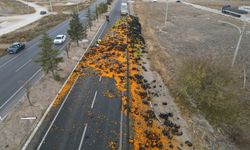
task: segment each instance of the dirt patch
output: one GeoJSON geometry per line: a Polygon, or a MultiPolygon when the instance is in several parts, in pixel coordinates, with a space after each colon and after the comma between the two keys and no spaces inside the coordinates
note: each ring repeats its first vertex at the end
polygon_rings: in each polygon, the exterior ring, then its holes
{"type": "Polygon", "coordinates": [[[23,14],[27,14],[34,13],[35,11],[32,7],[28,7],[28,6],[18,1],[14,0],[1,0],[0,3],[0,16],[18,15],[23,14]]]}

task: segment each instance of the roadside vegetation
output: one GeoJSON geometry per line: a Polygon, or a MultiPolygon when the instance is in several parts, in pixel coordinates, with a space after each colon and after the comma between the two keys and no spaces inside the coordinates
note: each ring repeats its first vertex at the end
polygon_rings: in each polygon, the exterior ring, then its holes
{"type": "Polygon", "coordinates": [[[80,21],[79,16],[76,12],[73,12],[72,17],[72,19],[70,21],[69,26],[70,24],[70,29],[67,31],[69,35],[71,40],[74,42],[76,42],[79,47],[79,41],[82,40],[82,39],[87,37],[86,26],[87,25],[83,25],[80,21]]]}
{"type": "Polygon", "coordinates": [[[60,80],[60,77],[57,72],[58,71],[60,70],[58,66],[59,63],[63,62],[63,57],[59,57],[60,53],[61,52],[57,49],[53,49],[53,40],[47,35],[49,34],[44,33],[43,37],[39,46],[41,49],[41,51],[39,57],[35,62],[39,64],[42,68],[43,70],[46,74],[51,73],[52,73],[54,79],[58,81],[60,80]]]}
{"type": "Polygon", "coordinates": [[[194,113],[199,113],[203,114],[208,121],[215,127],[218,128],[234,142],[243,149],[250,146],[250,133],[250,124],[249,126],[250,118],[250,108],[249,101],[247,93],[242,87],[243,83],[242,75],[242,71],[238,69],[240,67],[231,67],[230,62],[226,63],[228,61],[221,61],[225,63],[220,63],[209,59],[199,58],[192,58],[185,60],[177,73],[177,76],[174,83],[174,88],[173,92],[179,102],[183,104],[188,108],[194,113]]]}

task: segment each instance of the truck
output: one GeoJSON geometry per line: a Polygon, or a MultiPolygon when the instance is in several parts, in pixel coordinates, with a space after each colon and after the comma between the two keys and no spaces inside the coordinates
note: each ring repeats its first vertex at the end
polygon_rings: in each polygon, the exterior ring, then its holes
{"type": "Polygon", "coordinates": [[[126,2],[122,2],[121,5],[121,15],[128,15],[128,6],[126,2]]]}
{"type": "Polygon", "coordinates": [[[237,17],[241,17],[241,15],[249,13],[247,11],[241,10],[237,8],[231,7],[230,5],[226,5],[222,7],[222,13],[223,13],[233,16],[237,17]]]}

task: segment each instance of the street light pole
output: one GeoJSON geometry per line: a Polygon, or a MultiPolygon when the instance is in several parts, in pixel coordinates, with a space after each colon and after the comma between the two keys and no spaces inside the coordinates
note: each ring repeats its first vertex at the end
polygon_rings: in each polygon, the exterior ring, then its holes
{"type": "Polygon", "coordinates": [[[79,8],[78,3],[79,5],[79,0],[77,0],[77,11],[79,14],[79,8]]]}
{"type": "Polygon", "coordinates": [[[168,10],[168,0],[166,0],[166,8],[165,21],[165,26],[167,24],[167,20],[168,10]]]}
{"type": "Polygon", "coordinates": [[[51,0],[49,0],[51,12],[53,12],[53,9],[51,0]]]}

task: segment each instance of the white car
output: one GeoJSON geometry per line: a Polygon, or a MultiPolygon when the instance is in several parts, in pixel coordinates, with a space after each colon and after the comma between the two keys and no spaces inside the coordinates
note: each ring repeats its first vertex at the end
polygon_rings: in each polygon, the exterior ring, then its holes
{"type": "Polygon", "coordinates": [[[55,39],[54,40],[54,44],[63,44],[64,43],[66,39],[66,35],[57,35],[55,39]]]}

